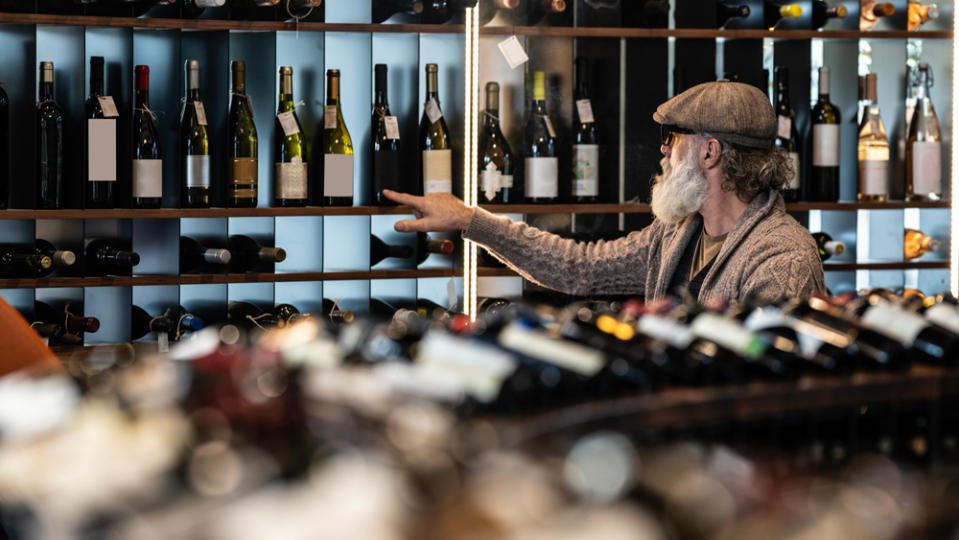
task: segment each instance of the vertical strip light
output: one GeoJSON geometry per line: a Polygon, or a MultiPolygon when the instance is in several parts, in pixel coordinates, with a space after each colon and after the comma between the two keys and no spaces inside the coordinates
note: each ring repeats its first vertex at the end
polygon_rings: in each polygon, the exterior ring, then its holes
{"type": "MultiPolygon", "coordinates": [[[[951,205],[950,212],[951,229],[950,234],[950,291],[955,296],[959,295],[959,236],[959,214],[957,214],[956,201],[959,192],[957,184],[959,180],[959,148],[956,137],[956,128],[959,123],[959,108],[956,101],[959,94],[956,89],[955,81],[953,81],[952,90],[952,109],[951,166],[950,185],[951,189],[950,198],[951,205]]],[[[954,32],[952,57],[953,77],[957,72],[957,59],[959,59],[959,45],[955,38],[955,33],[959,27],[959,9],[954,9],[953,33],[954,32]]]]}
{"type": "MultiPolygon", "coordinates": [[[[463,167],[464,175],[464,203],[469,207],[475,207],[477,203],[476,189],[477,183],[477,173],[476,166],[478,154],[477,114],[478,100],[478,14],[479,6],[465,9],[465,56],[464,60],[465,90],[464,163],[463,167]]],[[[463,301],[464,311],[473,321],[476,317],[477,289],[477,247],[472,241],[464,240],[463,260],[464,274],[463,301]]]]}

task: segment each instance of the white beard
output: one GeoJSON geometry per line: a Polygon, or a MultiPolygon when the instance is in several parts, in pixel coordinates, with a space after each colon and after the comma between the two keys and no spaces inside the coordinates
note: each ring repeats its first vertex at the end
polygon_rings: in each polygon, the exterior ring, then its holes
{"type": "Polygon", "coordinates": [[[654,184],[652,188],[651,209],[655,217],[667,223],[677,223],[699,210],[702,206],[708,194],[709,185],[702,170],[698,167],[696,152],[690,148],[686,155],[674,169],[669,162],[669,158],[665,157],[661,160],[662,174],[654,176],[654,184]]]}

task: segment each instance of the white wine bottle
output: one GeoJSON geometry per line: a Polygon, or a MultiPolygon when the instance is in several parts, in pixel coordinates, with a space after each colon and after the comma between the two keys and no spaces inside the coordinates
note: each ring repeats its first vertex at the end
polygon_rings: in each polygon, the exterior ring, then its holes
{"type": "Polygon", "coordinates": [[[187,60],[185,64],[186,80],[186,97],[180,118],[180,148],[182,192],[181,206],[192,208],[210,207],[211,172],[210,144],[207,131],[207,119],[199,91],[200,67],[198,60],[187,60]]]}
{"type": "Polygon", "coordinates": [[[279,69],[279,88],[276,136],[274,207],[290,206],[305,206],[308,199],[308,165],[306,141],[295,113],[292,89],[292,67],[282,65],[279,69]]]}
{"type": "Polygon", "coordinates": [[[774,73],[774,87],[775,95],[774,108],[777,115],[777,135],[774,145],[781,148],[788,154],[793,167],[793,171],[788,184],[783,187],[782,193],[786,202],[796,202],[802,197],[801,182],[801,165],[798,151],[797,134],[794,119],[794,112],[790,106],[788,68],[776,65],[774,73]]]}
{"type": "Polygon", "coordinates": [[[438,92],[438,65],[430,63],[426,65],[426,96],[423,115],[421,121],[419,135],[421,194],[425,195],[436,192],[452,193],[452,154],[449,137],[449,132],[440,107],[438,92]]]}
{"type": "Polygon", "coordinates": [[[942,152],[939,122],[929,95],[933,84],[932,72],[927,63],[921,63],[918,68],[917,101],[909,126],[906,148],[906,200],[934,201],[942,199],[942,152]]]}
{"type": "Polygon", "coordinates": [[[821,202],[835,202],[839,200],[840,192],[839,180],[840,150],[840,129],[841,115],[839,109],[830,102],[830,74],[828,65],[819,69],[819,98],[812,111],[812,171],[809,189],[809,200],[821,202]]]}
{"type": "Polygon", "coordinates": [[[888,139],[880,113],[877,97],[877,74],[870,73],[865,76],[865,96],[869,104],[865,111],[859,131],[858,142],[858,201],[863,202],[886,202],[889,197],[889,159],[890,155],[888,139]]]}
{"type": "Polygon", "coordinates": [[[533,203],[551,203],[556,201],[558,194],[558,159],[556,155],[555,132],[551,121],[547,113],[545,95],[545,72],[535,71],[533,75],[533,93],[525,128],[524,141],[525,193],[527,201],[533,203]]]}
{"type": "Polygon", "coordinates": [[[584,57],[578,57],[575,61],[575,69],[576,85],[574,94],[575,106],[574,114],[576,130],[574,135],[572,169],[572,187],[571,191],[574,202],[581,203],[595,203],[599,194],[599,170],[600,148],[597,129],[592,107],[588,83],[588,60],[584,57]]]}
{"type": "Polygon", "coordinates": [[[494,81],[486,84],[486,108],[484,114],[484,126],[481,141],[479,165],[480,187],[480,200],[484,203],[516,203],[519,195],[513,188],[514,160],[512,151],[500,128],[499,113],[499,97],[500,85],[494,81]]]}
{"type": "Polygon", "coordinates": [[[323,168],[323,205],[328,206],[352,206],[354,201],[353,180],[353,145],[340,107],[340,70],[330,68],[327,72],[327,97],[324,112],[323,148],[324,155],[323,168]]]}
{"type": "Polygon", "coordinates": [[[227,199],[231,207],[256,207],[258,194],[258,135],[254,120],[252,101],[246,93],[245,76],[246,67],[244,61],[234,61],[231,65],[233,91],[231,100],[229,126],[230,130],[230,157],[231,163],[227,199]]]}

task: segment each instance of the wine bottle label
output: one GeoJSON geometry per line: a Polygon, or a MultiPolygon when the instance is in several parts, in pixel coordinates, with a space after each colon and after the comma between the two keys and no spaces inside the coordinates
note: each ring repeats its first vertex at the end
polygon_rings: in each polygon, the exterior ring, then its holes
{"type": "MultiPolygon", "coordinates": [[[[755,332],[772,328],[791,328],[795,329],[792,320],[777,309],[771,308],[755,309],[746,319],[743,323],[743,327],[751,332],[755,332]]],[[[809,358],[815,357],[819,350],[823,346],[824,341],[806,333],[797,331],[795,334],[802,356],[809,358]]]]}
{"type": "Polygon", "coordinates": [[[116,181],[117,174],[116,163],[116,147],[117,143],[116,134],[117,121],[113,119],[88,119],[88,180],[93,181],[116,181]]]}
{"type": "Polygon", "coordinates": [[[323,197],[353,197],[353,154],[324,154],[323,197]]]}
{"type": "Polygon", "coordinates": [[[758,358],[764,353],[765,347],[754,334],[746,330],[742,326],[735,322],[719,315],[707,312],[697,315],[692,324],[690,330],[694,336],[713,342],[741,356],[751,358],[758,358]]]}
{"type": "Polygon", "coordinates": [[[543,115],[543,119],[546,125],[548,133],[550,138],[555,138],[556,134],[552,123],[548,115],[543,115]]]}
{"type": "Polygon", "coordinates": [[[920,332],[928,326],[927,322],[917,314],[880,303],[869,307],[860,319],[861,324],[879,333],[895,339],[905,346],[911,346],[920,332]]]}
{"type": "Polygon", "coordinates": [[[504,174],[500,176],[500,189],[508,189],[513,187],[513,175],[506,175],[504,174]]]}
{"type": "Polygon", "coordinates": [[[511,69],[514,69],[529,60],[529,58],[518,38],[514,35],[498,43],[498,47],[511,69]]]}
{"type": "MultiPolygon", "coordinates": [[[[291,136],[300,132],[300,128],[296,119],[292,111],[285,111],[287,112],[278,113],[277,118],[286,137],[287,136],[291,136]]],[[[334,122],[335,124],[335,117],[334,122]]]]}
{"type": "Polygon", "coordinates": [[[133,197],[140,198],[158,198],[162,197],[162,159],[139,159],[133,161],[133,197]]]}
{"type": "Polygon", "coordinates": [[[557,196],[558,192],[558,159],[554,157],[525,158],[526,177],[525,194],[527,198],[553,198],[557,196]]]}
{"type": "Polygon", "coordinates": [[[196,113],[197,123],[202,126],[207,126],[207,118],[205,113],[205,109],[202,101],[194,101],[194,108],[196,113]]]}
{"type": "Polygon", "coordinates": [[[119,114],[112,96],[98,96],[98,101],[104,116],[108,118],[112,118],[119,117],[119,114]]]}
{"type": "Polygon", "coordinates": [[[231,189],[236,186],[247,187],[251,185],[256,186],[258,182],[258,163],[257,158],[248,157],[244,158],[233,158],[231,165],[230,185],[231,189]]]}
{"type": "Polygon", "coordinates": [[[815,124],[813,127],[813,165],[819,167],[835,167],[840,165],[840,126],[836,124],[815,124]]]}
{"type": "Polygon", "coordinates": [[[948,330],[954,333],[959,333],[959,312],[954,306],[944,303],[940,303],[929,307],[925,310],[924,315],[927,320],[948,330]]]}
{"type": "Polygon", "coordinates": [[[641,317],[638,323],[638,329],[643,333],[649,336],[664,342],[680,350],[685,350],[690,344],[694,338],[687,326],[673,320],[664,317],[653,315],[646,315],[641,317]]]}
{"type": "Polygon", "coordinates": [[[801,185],[801,171],[800,158],[798,152],[789,152],[788,155],[792,165],[793,171],[788,184],[787,189],[800,189],[801,185]]]}
{"type": "Polygon", "coordinates": [[[530,329],[516,323],[512,323],[501,331],[498,337],[499,343],[506,348],[517,351],[528,356],[588,377],[597,373],[604,364],[603,355],[599,350],[563,340],[558,340],[541,331],[530,329]]]}
{"type": "Polygon", "coordinates": [[[308,163],[303,162],[301,156],[294,156],[289,163],[275,163],[276,187],[276,192],[275,197],[278,199],[306,199],[308,195],[308,163]]]}
{"type": "Polygon", "coordinates": [[[488,201],[492,200],[497,194],[501,188],[501,182],[502,174],[497,168],[495,163],[489,162],[486,166],[480,173],[480,189],[488,201]]]}
{"type": "Polygon", "coordinates": [[[485,403],[493,401],[498,395],[503,381],[516,370],[516,361],[511,354],[498,347],[475,340],[469,340],[446,333],[432,332],[423,337],[416,349],[415,365],[419,378],[400,374],[386,362],[374,367],[374,374],[388,377],[393,386],[407,387],[415,395],[428,395],[433,399],[442,396],[453,396],[452,401],[458,401],[455,390],[466,393],[485,403]]]}
{"type": "Polygon", "coordinates": [[[383,120],[386,134],[386,138],[392,140],[400,140],[400,135],[398,125],[398,121],[396,116],[385,116],[383,120]]]}
{"type": "Polygon", "coordinates": [[[777,125],[777,137],[785,139],[790,139],[792,126],[792,118],[783,115],[779,115],[777,125]]]}
{"type": "Polygon", "coordinates": [[[941,143],[937,141],[933,142],[917,142],[912,143],[912,164],[913,194],[919,194],[940,193],[942,189],[941,174],[941,143]]]}
{"type": "Polygon", "coordinates": [[[452,157],[450,148],[441,150],[426,150],[422,151],[423,172],[423,194],[444,192],[447,193],[452,193],[452,157]]]}
{"type": "Polygon", "coordinates": [[[337,125],[337,107],[334,105],[326,105],[324,108],[324,129],[336,129],[337,125]]]}
{"type": "Polygon", "coordinates": [[[575,102],[580,123],[594,123],[594,118],[590,99],[580,99],[575,102]]]}
{"type": "Polygon", "coordinates": [[[425,107],[425,112],[427,115],[431,124],[434,124],[440,120],[443,116],[439,106],[435,98],[432,98],[426,102],[425,107]]]}
{"type": "Polygon", "coordinates": [[[860,180],[859,185],[860,193],[864,195],[888,195],[889,190],[888,173],[889,164],[888,160],[873,160],[867,159],[859,162],[859,168],[860,180]]]}
{"type": "Polygon", "coordinates": [[[211,160],[209,155],[188,155],[186,158],[186,184],[188,188],[197,187],[210,187],[210,172],[211,160]]]}
{"type": "Polygon", "coordinates": [[[586,197],[593,197],[598,195],[598,174],[599,146],[594,144],[581,144],[573,146],[573,179],[572,192],[573,196],[586,197]]]}

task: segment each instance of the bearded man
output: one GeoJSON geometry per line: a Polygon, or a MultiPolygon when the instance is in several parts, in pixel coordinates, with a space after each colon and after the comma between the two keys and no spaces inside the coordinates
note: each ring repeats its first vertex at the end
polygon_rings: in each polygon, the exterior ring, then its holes
{"type": "Polygon", "coordinates": [[[742,300],[748,297],[771,300],[825,292],[823,270],[816,245],[808,231],[787,214],[779,190],[791,176],[792,166],[784,151],[773,147],[777,120],[767,97],[754,86],[723,80],[698,85],[660,105],[652,118],[662,126],[662,174],[656,176],[650,205],[656,219],[646,228],[614,241],[576,242],[479,209],[469,208],[450,194],[431,194],[423,198],[384,190],[392,200],[412,207],[417,219],[396,222],[396,231],[463,231],[464,238],[477,242],[524,277],[546,287],[574,295],[637,295],[650,300],[687,291],[702,304],[717,299],[742,300]]]}

